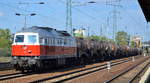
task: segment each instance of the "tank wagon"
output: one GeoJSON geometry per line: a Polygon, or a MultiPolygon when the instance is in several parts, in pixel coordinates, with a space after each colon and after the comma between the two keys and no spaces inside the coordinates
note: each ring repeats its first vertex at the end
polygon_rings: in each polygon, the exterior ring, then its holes
{"type": "Polygon", "coordinates": [[[12,46],[12,65],[13,63],[15,69],[18,70],[24,71],[25,70],[34,70],[41,69],[47,67],[52,67],[62,65],[70,65],[78,63],[81,64],[85,64],[93,62],[97,62],[101,60],[114,59],[122,57],[133,56],[135,56],[141,53],[141,49],[137,48],[132,48],[128,46],[121,46],[111,43],[102,41],[90,40],[92,39],[75,38],[65,31],[60,31],[52,28],[44,27],[32,26],[34,27],[27,28],[22,30],[18,32],[14,35],[14,40],[12,46]]]}

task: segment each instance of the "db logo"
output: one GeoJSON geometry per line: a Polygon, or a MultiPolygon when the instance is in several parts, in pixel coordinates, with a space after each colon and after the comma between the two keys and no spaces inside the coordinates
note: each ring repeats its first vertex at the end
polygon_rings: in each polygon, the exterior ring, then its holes
{"type": "Polygon", "coordinates": [[[27,46],[26,47],[25,45],[21,47],[25,50],[27,49],[27,46]]]}

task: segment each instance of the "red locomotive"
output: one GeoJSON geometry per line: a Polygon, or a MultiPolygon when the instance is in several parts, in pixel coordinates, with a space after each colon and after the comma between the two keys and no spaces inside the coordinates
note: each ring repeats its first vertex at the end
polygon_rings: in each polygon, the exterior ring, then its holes
{"type": "Polygon", "coordinates": [[[15,69],[23,71],[26,70],[35,70],[41,68],[49,67],[53,67],[58,65],[62,65],[69,64],[69,65],[79,62],[77,63],[85,64],[91,62],[99,61],[103,59],[112,59],[120,57],[131,56],[138,55],[138,53],[141,53],[141,50],[137,48],[131,48],[128,46],[120,46],[110,43],[106,42],[98,41],[87,39],[76,38],[72,36],[65,31],[61,31],[54,29],[46,27],[42,27],[32,26],[34,27],[24,29],[14,35],[14,41],[12,45],[12,64],[14,65],[15,69]]]}

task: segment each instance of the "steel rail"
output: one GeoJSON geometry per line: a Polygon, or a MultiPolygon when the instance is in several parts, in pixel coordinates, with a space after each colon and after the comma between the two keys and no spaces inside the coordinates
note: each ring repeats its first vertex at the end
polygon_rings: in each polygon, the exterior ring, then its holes
{"type": "Polygon", "coordinates": [[[0,75],[0,80],[2,76],[3,77],[4,77],[12,75],[20,74],[22,73],[12,73],[10,74],[0,75]]]}
{"type": "MultiPolygon", "coordinates": [[[[144,60],[145,62],[145,59],[143,60],[137,64],[128,68],[125,70],[116,75],[112,77],[113,78],[104,82],[105,83],[109,83],[121,76],[133,69],[137,67],[139,65],[143,63],[144,60]]],[[[150,57],[146,59],[147,61],[150,57]]]]}
{"type": "MultiPolygon", "coordinates": [[[[16,73],[4,75],[0,75],[0,80],[2,81],[3,80],[7,80],[15,78],[17,78],[30,75],[37,73],[35,72],[28,72],[26,73],[16,73]]],[[[33,81],[33,83],[36,82],[44,81],[47,80],[57,78],[61,76],[63,76],[75,73],[85,71],[96,68],[101,66],[105,66],[106,69],[106,64],[101,64],[103,65],[100,65],[88,68],[81,70],[76,71],[64,74],[51,77],[39,80],[35,81],[33,81]]],[[[112,62],[113,63],[118,63],[116,62],[120,63],[118,62],[128,61],[132,60],[131,57],[127,57],[129,58],[125,58],[125,59],[112,62]]],[[[138,55],[136,58],[140,58],[138,55]]],[[[102,67],[102,69],[103,69],[103,68],[102,67]]],[[[89,71],[89,73],[90,73],[90,72],[89,71]]],[[[92,73],[92,72],[91,71],[91,73],[92,73]]]]}
{"type": "MultiPolygon", "coordinates": [[[[46,81],[50,80],[54,80],[55,79],[64,77],[64,79],[58,80],[54,82],[56,83],[60,83],[65,81],[70,80],[74,78],[89,74],[94,72],[99,71],[103,69],[106,69],[107,68],[107,64],[102,64],[104,65],[101,65],[89,68],[81,70],[76,71],[63,74],[49,77],[48,78],[40,79],[35,81],[29,82],[32,83],[37,83],[46,81]],[[71,76],[71,75],[79,73],[80,73],[83,72],[85,73],[73,76],[71,76]],[[65,78],[65,77],[69,77],[69,78],[65,78]],[[89,71],[92,70],[93,69],[93,71],[89,71]],[[68,76],[70,75],[71,77],[68,76]],[[84,71],[86,71],[88,72],[86,72],[84,71]]],[[[131,57],[130,58],[126,60],[122,60],[118,61],[112,63],[111,66],[113,66],[123,63],[127,62],[132,60],[131,57]]]]}
{"type": "Polygon", "coordinates": [[[135,76],[128,81],[128,83],[132,83],[137,77],[139,74],[140,74],[149,66],[150,62],[146,64],[147,65],[143,67],[135,76]]]}
{"type": "Polygon", "coordinates": [[[12,67],[11,62],[0,62],[0,71],[9,70],[14,68],[12,67]]]}
{"type": "Polygon", "coordinates": [[[2,75],[0,77],[0,81],[12,79],[22,77],[32,75],[37,73],[35,72],[28,72],[26,73],[16,73],[12,74],[2,75]]]}

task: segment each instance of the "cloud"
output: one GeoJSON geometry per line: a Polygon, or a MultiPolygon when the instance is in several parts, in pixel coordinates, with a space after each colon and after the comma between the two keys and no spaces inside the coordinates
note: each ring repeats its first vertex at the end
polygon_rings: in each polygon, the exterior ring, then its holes
{"type": "Polygon", "coordinates": [[[0,16],[3,16],[5,14],[2,12],[0,12],[0,16]]]}

